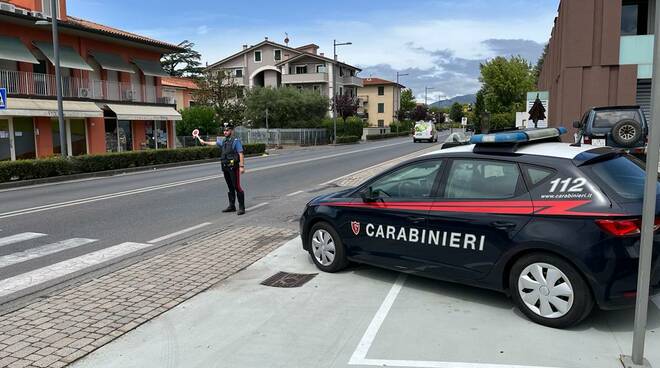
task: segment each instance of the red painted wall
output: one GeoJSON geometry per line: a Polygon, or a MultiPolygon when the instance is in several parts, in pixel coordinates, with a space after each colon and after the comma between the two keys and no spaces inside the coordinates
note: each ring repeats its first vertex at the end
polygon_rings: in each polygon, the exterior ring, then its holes
{"type": "Polygon", "coordinates": [[[38,129],[38,135],[36,135],[36,144],[37,156],[38,158],[47,157],[53,155],[52,127],[51,118],[49,117],[35,117],[35,128],[38,129]]]}
{"type": "MultiPolygon", "coordinates": [[[[19,7],[24,8],[29,10],[40,11],[42,10],[42,0],[3,0],[3,1],[11,3],[19,7]]],[[[59,0],[60,15],[60,19],[66,19],[67,14],[66,10],[67,8],[66,4],[66,0],[59,0]]]]}
{"type": "Polygon", "coordinates": [[[105,123],[104,118],[100,117],[98,118],[87,118],[87,131],[89,146],[88,150],[90,154],[99,154],[106,153],[105,130],[105,123]]]}
{"type": "Polygon", "coordinates": [[[133,139],[133,150],[141,150],[143,145],[146,144],[147,139],[146,141],[145,121],[132,121],[133,139]]]}

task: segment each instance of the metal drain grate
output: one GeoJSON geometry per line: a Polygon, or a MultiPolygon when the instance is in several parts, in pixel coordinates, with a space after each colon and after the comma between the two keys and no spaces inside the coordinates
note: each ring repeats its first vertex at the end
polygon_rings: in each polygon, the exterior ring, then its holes
{"type": "Polygon", "coordinates": [[[318,273],[312,274],[301,274],[282,272],[278,272],[278,273],[270,277],[262,282],[261,285],[284,288],[290,288],[299,287],[303,285],[315,277],[318,273]]]}

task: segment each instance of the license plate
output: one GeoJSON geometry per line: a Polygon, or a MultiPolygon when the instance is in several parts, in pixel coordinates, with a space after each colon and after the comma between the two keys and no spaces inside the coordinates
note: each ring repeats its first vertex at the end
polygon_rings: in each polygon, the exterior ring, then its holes
{"type": "Polygon", "coordinates": [[[602,147],[606,146],[606,140],[604,139],[592,139],[592,143],[590,143],[594,146],[602,147]]]}

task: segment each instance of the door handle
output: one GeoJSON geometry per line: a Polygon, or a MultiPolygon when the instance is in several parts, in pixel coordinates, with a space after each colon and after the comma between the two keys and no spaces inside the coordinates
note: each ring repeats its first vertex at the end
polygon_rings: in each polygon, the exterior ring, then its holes
{"type": "Polygon", "coordinates": [[[420,217],[412,216],[407,218],[408,221],[414,223],[420,223],[425,221],[427,219],[424,217],[420,217]]]}
{"type": "Polygon", "coordinates": [[[515,227],[516,227],[516,223],[510,222],[500,221],[496,221],[491,223],[491,226],[501,230],[509,230],[515,227]]]}

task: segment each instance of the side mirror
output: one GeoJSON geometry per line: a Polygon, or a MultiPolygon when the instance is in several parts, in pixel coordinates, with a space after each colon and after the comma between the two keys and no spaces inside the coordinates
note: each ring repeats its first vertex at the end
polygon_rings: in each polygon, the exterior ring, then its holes
{"type": "Polygon", "coordinates": [[[362,191],[360,194],[361,197],[363,201],[367,203],[371,202],[375,202],[376,200],[372,187],[369,187],[367,191],[362,191]]]}
{"type": "Polygon", "coordinates": [[[581,129],[582,127],[582,125],[580,121],[574,121],[573,123],[573,127],[577,129],[581,129]]]}

